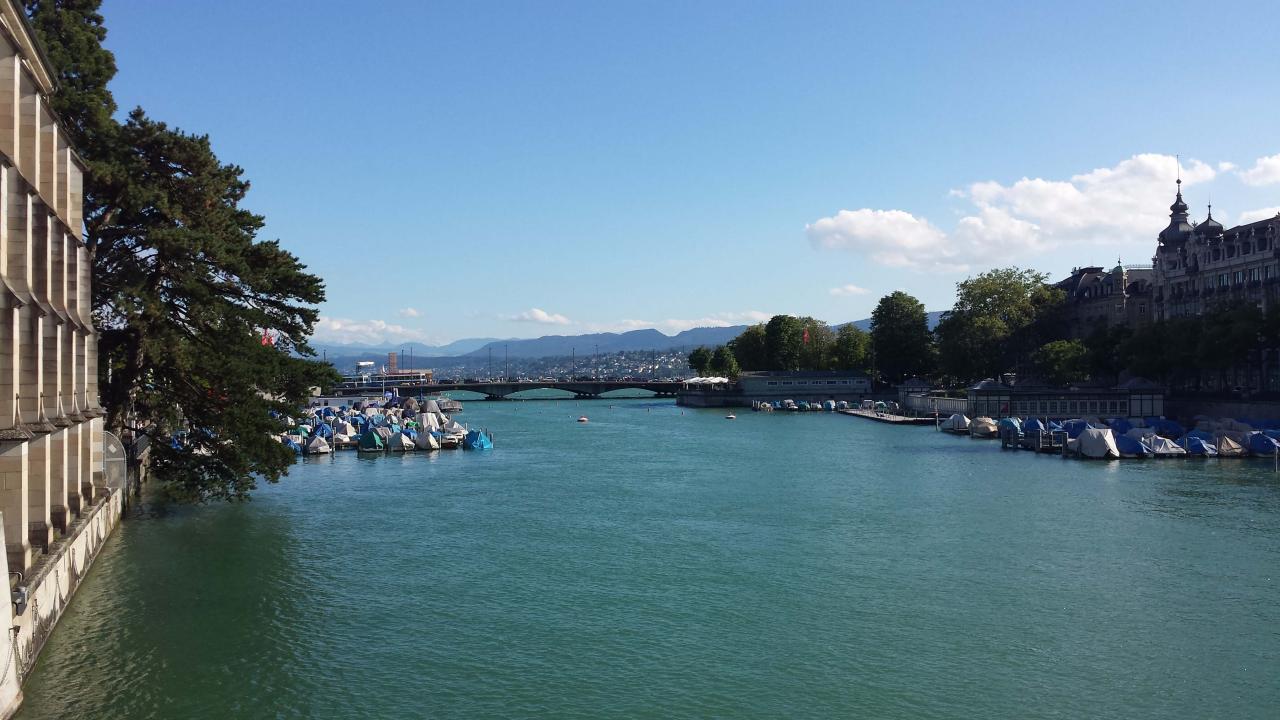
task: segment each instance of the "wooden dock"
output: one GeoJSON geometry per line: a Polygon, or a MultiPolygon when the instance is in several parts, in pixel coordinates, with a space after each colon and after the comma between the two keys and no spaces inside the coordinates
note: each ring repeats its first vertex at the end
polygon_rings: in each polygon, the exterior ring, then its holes
{"type": "Polygon", "coordinates": [[[836,410],[837,413],[863,418],[877,422],[898,425],[919,425],[932,426],[936,424],[934,418],[924,417],[911,417],[876,411],[857,409],[836,410]]]}

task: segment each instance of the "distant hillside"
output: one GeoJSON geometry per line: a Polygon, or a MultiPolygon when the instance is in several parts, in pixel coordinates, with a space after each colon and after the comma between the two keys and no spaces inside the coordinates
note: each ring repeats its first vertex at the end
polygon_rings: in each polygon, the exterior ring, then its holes
{"type": "MultiPolygon", "coordinates": [[[[556,335],[525,339],[468,338],[440,346],[433,346],[417,343],[375,345],[316,343],[317,352],[325,351],[328,357],[341,367],[353,364],[357,360],[373,360],[380,365],[386,362],[387,352],[396,351],[406,354],[401,366],[407,365],[411,354],[415,365],[426,366],[437,365],[448,359],[469,360],[489,357],[490,351],[495,359],[503,356],[526,359],[570,356],[587,357],[594,353],[609,354],[626,351],[664,351],[692,349],[699,346],[713,347],[727,343],[743,332],[748,325],[695,328],[670,336],[655,329],[643,329],[620,333],[600,333],[568,336],[556,335]]],[[[938,324],[943,311],[928,312],[928,323],[931,330],[938,324]]],[[[870,330],[870,318],[851,323],[863,330],[870,330]]]]}
{"type": "Polygon", "coordinates": [[[732,340],[748,326],[743,325],[719,328],[696,328],[669,336],[655,329],[636,330],[623,333],[601,333],[570,336],[546,336],[534,339],[497,341],[488,343],[467,355],[474,357],[487,355],[491,348],[495,357],[505,352],[511,357],[529,358],[567,356],[574,354],[584,357],[595,352],[606,354],[624,351],[669,350],[696,347],[700,345],[720,345],[732,340]]]}
{"type": "MultiPolygon", "coordinates": [[[[935,329],[945,311],[931,311],[927,313],[927,320],[929,331],[935,329]]],[[[871,323],[871,318],[851,322],[851,323],[863,331],[870,331],[871,323]]]]}
{"type": "Polygon", "coordinates": [[[386,353],[394,351],[419,357],[447,357],[463,355],[473,351],[489,343],[500,342],[498,338],[468,338],[455,341],[444,345],[436,346],[413,342],[398,344],[379,344],[375,345],[356,343],[346,344],[317,342],[313,344],[318,353],[323,351],[330,355],[347,356],[382,355],[384,361],[386,353]]]}

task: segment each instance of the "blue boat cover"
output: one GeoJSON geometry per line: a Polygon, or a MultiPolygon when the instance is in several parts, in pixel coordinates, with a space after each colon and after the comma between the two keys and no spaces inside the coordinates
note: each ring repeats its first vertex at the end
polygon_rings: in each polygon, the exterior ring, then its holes
{"type": "Polygon", "coordinates": [[[1125,435],[1117,434],[1113,431],[1114,440],[1117,448],[1122,455],[1130,455],[1144,457],[1151,454],[1150,449],[1134,438],[1125,435]]]}
{"type": "Polygon", "coordinates": [[[1075,419],[1065,421],[1062,425],[1062,429],[1068,433],[1068,438],[1075,439],[1086,429],[1090,427],[1088,423],[1083,420],[1075,419]]]}
{"type": "Polygon", "coordinates": [[[1133,428],[1133,424],[1124,418],[1116,418],[1108,421],[1109,426],[1116,435],[1123,435],[1133,428]]]}
{"type": "Polygon", "coordinates": [[[1211,442],[1207,442],[1201,438],[1188,433],[1177,443],[1187,451],[1189,455],[1198,456],[1217,456],[1217,451],[1211,442]]]}
{"type": "Polygon", "coordinates": [[[1185,429],[1178,423],[1174,421],[1156,417],[1144,418],[1144,424],[1164,437],[1175,438],[1180,437],[1186,433],[1185,429]]]}
{"type": "Polygon", "coordinates": [[[469,430],[463,440],[463,445],[464,449],[479,450],[492,449],[493,445],[491,440],[487,433],[482,430],[469,430]]]}
{"type": "Polygon", "coordinates": [[[1261,432],[1255,432],[1249,434],[1245,443],[1246,449],[1253,455],[1265,456],[1269,457],[1275,454],[1280,445],[1276,441],[1267,435],[1261,432]]]}
{"type": "Polygon", "coordinates": [[[1024,432],[1029,433],[1048,430],[1046,426],[1041,420],[1034,418],[1028,418],[1023,424],[1023,428],[1024,432]]]}
{"type": "Polygon", "coordinates": [[[299,456],[303,453],[302,447],[290,437],[286,436],[282,440],[282,444],[291,449],[299,456]]]}
{"type": "Polygon", "coordinates": [[[1019,434],[1022,432],[1022,426],[1017,418],[1009,417],[998,420],[998,428],[1002,433],[1008,431],[1019,434]]]}
{"type": "Polygon", "coordinates": [[[327,423],[320,423],[315,429],[314,435],[327,439],[333,436],[333,427],[327,423]]]}
{"type": "Polygon", "coordinates": [[[1193,437],[1212,443],[1215,439],[1213,434],[1209,432],[1197,429],[1186,433],[1186,437],[1193,437]]]}

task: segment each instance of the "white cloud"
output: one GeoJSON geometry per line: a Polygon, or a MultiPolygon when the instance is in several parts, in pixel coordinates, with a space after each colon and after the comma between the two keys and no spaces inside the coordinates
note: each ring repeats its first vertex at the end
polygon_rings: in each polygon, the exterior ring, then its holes
{"type": "Polygon", "coordinates": [[[400,317],[411,318],[416,318],[420,316],[420,311],[412,307],[407,307],[402,309],[398,310],[398,314],[400,317]]]}
{"type": "Polygon", "coordinates": [[[1219,173],[1224,173],[1229,172],[1236,169],[1237,166],[1233,163],[1228,161],[1217,162],[1216,168],[1219,173]]]}
{"type": "Polygon", "coordinates": [[[317,341],[345,344],[355,343],[375,345],[379,344],[412,341],[430,342],[422,331],[379,320],[364,321],[321,316],[316,324],[314,336],[317,341]]]}
{"type": "Polygon", "coordinates": [[[528,310],[506,318],[513,321],[555,325],[568,325],[572,323],[566,316],[555,313],[549,313],[539,308],[534,307],[528,310]]]}
{"type": "Polygon", "coordinates": [[[947,245],[945,233],[923,219],[901,210],[879,210],[864,208],[856,210],[842,210],[834,216],[819,219],[806,227],[806,232],[813,246],[823,249],[851,250],[867,254],[877,263],[897,267],[926,265],[946,260],[955,253],[947,245]]]}
{"type": "Polygon", "coordinates": [[[830,289],[829,293],[834,296],[847,296],[864,295],[870,292],[868,289],[852,284],[847,284],[842,286],[830,289]]]}
{"type": "Polygon", "coordinates": [[[1257,159],[1254,166],[1248,170],[1244,170],[1237,173],[1245,185],[1258,186],[1280,183],[1280,154],[1264,157],[1257,159]]]}
{"type": "Polygon", "coordinates": [[[1246,224],[1270,218],[1280,214],[1280,207],[1269,207],[1246,211],[1240,214],[1238,221],[1239,224],[1246,224]]]}
{"type": "MultiPolygon", "coordinates": [[[[948,233],[923,218],[901,210],[847,209],[805,227],[810,241],[816,248],[853,250],[864,254],[880,265],[963,272],[971,266],[1014,258],[1061,243],[1118,245],[1150,243],[1167,222],[1168,206],[1172,198],[1177,160],[1172,156],[1140,153],[1107,168],[1100,168],[1062,180],[1026,177],[1007,185],[993,181],[977,182],[949,195],[966,199],[971,205],[948,233]]],[[[1181,167],[1184,187],[1211,181],[1218,173],[1211,165],[1193,159],[1181,167]]]]}

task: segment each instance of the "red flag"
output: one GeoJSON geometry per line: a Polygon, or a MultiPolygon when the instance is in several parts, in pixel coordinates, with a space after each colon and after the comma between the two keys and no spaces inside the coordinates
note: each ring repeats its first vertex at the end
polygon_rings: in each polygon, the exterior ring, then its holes
{"type": "Polygon", "coordinates": [[[261,345],[266,346],[272,344],[266,331],[264,329],[261,340],[261,345]]]}
{"type": "Polygon", "coordinates": [[[808,344],[810,340],[809,329],[806,327],[803,334],[803,343],[808,344]]]}

